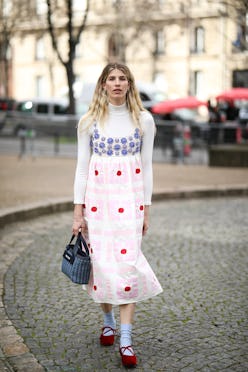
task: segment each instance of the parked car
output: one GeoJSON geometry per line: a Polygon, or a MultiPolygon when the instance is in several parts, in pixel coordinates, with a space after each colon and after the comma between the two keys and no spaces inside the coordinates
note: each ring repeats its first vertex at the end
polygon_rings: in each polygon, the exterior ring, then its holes
{"type": "MultiPolygon", "coordinates": [[[[164,92],[159,91],[155,85],[156,84],[148,83],[137,82],[136,84],[139,92],[142,103],[145,108],[150,111],[152,107],[157,103],[165,99],[166,97],[164,92]]],[[[87,110],[93,96],[95,88],[96,83],[84,83],[81,91],[76,100],[76,109],[80,114],[84,114],[87,110]]]]}
{"type": "MultiPolygon", "coordinates": [[[[95,87],[95,84],[91,83],[86,83],[83,87],[82,91],[76,100],[76,115],[71,115],[67,113],[68,105],[67,100],[61,99],[60,100],[56,99],[33,99],[16,102],[14,110],[5,112],[2,118],[2,128],[1,133],[7,135],[19,135],[25,133],[22,131],[31,131],[37,135],[41,134],[54,135],[61,135],[74,136],[76,133],[75,127],[78,122],[80,117],[87,111],[93,95],[95,87]]],[[[153,86],[142,85],[138,85],[138,89],[145,108],[150,109],[158,100],[158,93],[153,86]]]]}
{"type": "Polygon", "coordinates": [[[41,134],[56,135],[75,135],[76,131],[76,125],[79,119],[79,115],[72,115],[68,114],[68,106],[66,101],[62,100],[50,100],[35,99],[31,100],[24,100],[16,103],[15,111],[7,111],[3,123],[2,133],[16,136],[26,130],[27,131],[31,131],[37,135],[41,134]]]}

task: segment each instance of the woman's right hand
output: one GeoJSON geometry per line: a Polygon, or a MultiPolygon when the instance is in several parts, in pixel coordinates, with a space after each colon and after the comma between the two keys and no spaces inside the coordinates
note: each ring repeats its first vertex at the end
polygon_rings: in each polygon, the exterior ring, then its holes
{"type": "Polygon", "coordinates": [[[83,232],[81,233],[86,233],[87,231],[87,224],[84,218],[85,217],[81,217],[79,220],[78,218],[73,220],[73,222],[72,231],[74,235],[78,235],[79,231],[83,232]]]}
{"type": "Polygon", "coordinates": [[[79,231],[82,231],[82,233],[86,233],[87,231],[87,224],[84,218],[83,214],[83,210],[82,205],[78,204],[77,203],[74,207],[74,218],[73,220],[72,231],[74,235],[78,235],[79,231]]]}

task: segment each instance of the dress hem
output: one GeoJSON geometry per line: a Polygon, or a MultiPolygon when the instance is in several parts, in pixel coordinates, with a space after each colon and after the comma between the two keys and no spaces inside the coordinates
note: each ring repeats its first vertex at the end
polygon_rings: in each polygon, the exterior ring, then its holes
{"type": "MultiPolygon", "coordinates": [[[[99,304],[104,303],[110,304],[113,305],[123,305],[132,303],[136,303],[140,302],[145,301],[158,295],[162,293],[163,291],[163,289],[162,289],[157,292],[153,294],[142,298],[143,299],[133,300],[135,299],[120,300],[120,302],[118,302],[111,300],[95,301],[97,300],[93,299],[91,295],[89,293],[88,295],[94,302],[99,304]]],[[[86,289],[85,287],[82,289],[86,289]]]]}

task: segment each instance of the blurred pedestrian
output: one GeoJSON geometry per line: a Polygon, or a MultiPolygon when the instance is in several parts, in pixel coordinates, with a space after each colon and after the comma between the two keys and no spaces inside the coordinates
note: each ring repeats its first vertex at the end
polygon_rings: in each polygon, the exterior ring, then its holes
{"type": "Polygon", "coordinates": [[[81,119],[78,126],[78,158],[74,186],[74,210],[73,233],[77,235],[81,228],[83,233],[88,235],[92,262],[92,271],[87,290],[95,302],[100,304],[104,314],[103,325],[100,341],[101,345],[106,346],[113,345],[116,333],[116,323],[112,305],[119,305],[120,315],[120,346],[119,350],[123,365],[128,367],[137,365],[137,359],[132,346],[131,334],[136,302],[145,300],[162,292],[161,286],[141,250],[142,235],[148,231],[149,217],[149,208],[151,204],[152,188],[152,157],[155,127],[152,115],[143,108],[132,74],[127,66],[117,63],[110,63],[103,70],[98,80],[92,101],[88,111],[81,119]]]}

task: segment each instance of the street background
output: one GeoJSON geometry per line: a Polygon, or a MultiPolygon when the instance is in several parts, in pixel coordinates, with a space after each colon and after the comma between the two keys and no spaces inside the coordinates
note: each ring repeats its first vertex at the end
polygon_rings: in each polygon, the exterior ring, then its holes
{"type": "MultiPolygon", "coordinates": [[[[247,318],[248,239],[246,221],[248,210],[248,198],[236,196],[248,189],[248,172],[246,168],[218,168],[202,165],[154,163],[154,200],[159,195],[167,200],[154,201],[151,210],[151,220],[149,233],[144,239],[143,250],[162,284],[164,291],[162,295],[138,305],[134,325],[134,346],[138,356],[139,365],[136,370],[148,372],[238,371],[244,372],[248,369],[247,348],[248,335],[247,318]],[[218,190],[225,190],[225,196],[234,193],[234,197],[197,198],[187,199],[200,190],[212,190],[214,195],[219,195],[218,190]],[[184,200],[173,200],[181,189],[185,191],[184,200]]],[[[76,164],[76,157],[46,156],[33,157],[29,155],[20,158],[13,154],[0,156],[0,211],[2,215],[24,209],[35,210],[37,204],[51,204],[66,199],[71,201],[71,208],[68,212],[51,214],[40,217],[38,212],[32,212],[33,217],[24,222],[21,213],[18,220],[1,228],[0,248],[1,252],[0,275],[0,285],[2,296],[2,304],[0,308],[0,370],[29,372],[42,371],[56,372],[79,371],[119,371],[123,369],[118,353],[118,338],[113,348],[101,348],[98,341],[101,324],[101,313],[79,286],[71,284],[60,270],[62,252],[71,235],[73,178],[76,164]]]]}
{"type": "MultiPolygon", "coordinates": [[[[2,209],[18,207],[37,202],[43,203],[62,198],[73,199],[73,183],[76,164],[76,158],[59,156],[51,157],[46,156],[34,158],[29,156],[19,159],[18,156],[2,155],[0,158],[0,175],[1,179],[0,190],[0,205],[2,209]]],[[[154,163],[154,194],[169,192],[199,190],[211,190],[244,187],[248,184],[248,172],[247,168],[229,168],[211,167],[200,165],[187,165],[179,164],[175,165],[161,162],[162,163],[154,163]]]]}

